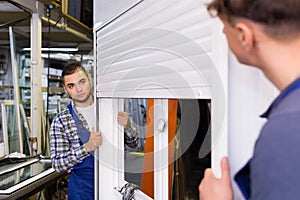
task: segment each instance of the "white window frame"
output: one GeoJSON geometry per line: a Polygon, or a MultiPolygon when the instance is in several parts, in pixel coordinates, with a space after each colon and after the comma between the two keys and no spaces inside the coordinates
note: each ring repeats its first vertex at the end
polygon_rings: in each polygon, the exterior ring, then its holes
{"type": "MultiPolygon", "coordinates": [[[[159,105],[164,110],[157,110],[154,121],[154,130],[157,130],[159,125],[158,121],[162,118],[167,120],[167,98],[175,98],[171,96],[167,96],[164,92],[159,93],[155,88],[152,94],[149,89],[145,92],[139,91],[138,96],[117,95],[117,97],[111,96],[109,93],[102,96],[97,93],[97,78],[95,78],[95,89],[97,106],[96,115],[99,120],[98,125],[98,130],[101,130],[105,138],[103,144],[96,153],[99,154],[99,162],[96,162],[96,199],[121,199],[121,194],[115,189],[120,189],[126,182],[124,179],[124,165],[123,156],[119,154],[117,149],[121,149],[124,145],[122,129],[115,121],[118,111],[122,111],[124,103],[120,98],[155,98],[155,105],[159,105]],[[112,149],[108,144],[117,147],[112,149]]],[[[212,168],[216,176],[220,176],[220,160],[224,155],[228,155],[228,135],[227,130],[228,124],[227,120],[228,100],[227,94],[228,90],[228,47],[224,36],[221,31],[222,27],[221,22],[215,19],[212,34],[213,39],[212,50],[210,57],[214,64],[221,80],[225,94],[224,95],[224,118],[219,119],[219,108],[215,106],[219,103],[220,99],[211,98],[211,122],[211,130],[212,134],[210,138],[212,142],[212,168]]],[[[163,200],[168,199],[168,169],[161,169],[154,173],[154,200],[163,200]]],[[[165,145],[165,140],[168,136],[167,131],[167,126],[163,131],[167,134],[158,134],[155,140],[155,151],[162,149],[165,145]]],[[[203,98],[208,99],[207,93],[198,88],[193,88],[195,94],[203,94],[193,98],[199,99],[203,98]]],[[[136,191],[136,199],[152,199],[140,191],[136,191]]],[[[154,166],[161,165],[161,157],[155,157],[154,166]]],[[[95,45],[96,55],[95,60],[96,65],[100,62],[97,58],[97,45],[95,45]]],[[[97,42],[97,31],[96,29],[95,42],[97,42]]],[[[97,66],[95,66],[95,72],[97,72],[97,66]]],[[[190,95],[184,98],[190,98],[190,95]]]]}

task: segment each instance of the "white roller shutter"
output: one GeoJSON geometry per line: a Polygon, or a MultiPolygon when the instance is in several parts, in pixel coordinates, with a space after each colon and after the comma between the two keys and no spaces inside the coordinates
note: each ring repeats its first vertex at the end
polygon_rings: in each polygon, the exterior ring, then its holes
{"type": "Polygon", "coordinates": [[[96,68],[97,72],[96,81],[96,87],[97,97],[124,97],[163,98],[196,98],[209,99],[213,96],[212,91],[212,83],[223,92],[223,88],[219,74],[215,65],[216,63],[213,59],[219,57],[214,55],[214,49],[215,40],[213,31],[216,30],[216,21],[210,18],[202,1],[198,0],[170,0],[156,1],[146,0],[141,2],[118,18],[112,22],[100,27],[95,31],[96,37],[96,68]]]}

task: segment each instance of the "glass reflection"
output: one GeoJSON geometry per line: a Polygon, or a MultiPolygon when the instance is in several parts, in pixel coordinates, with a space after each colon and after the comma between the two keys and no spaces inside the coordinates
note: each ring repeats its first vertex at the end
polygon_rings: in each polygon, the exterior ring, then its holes
{"type": "MultiPolygon", "coordinates": [[[[20,183],[45,171],[51,168],[51,163],[47,162],[35,162],[24,167],[16,169],[12,171],[2,174],[0,174],[0,191],[2,190],[6,190],[15,185],[20,183]]],[[[9,166],[3,166],[7,168],[9,166]]]]}
{"type": "MultiPolygon", "coordinates": [[[[168,126],[169,178],[169,200],[190,199],[199,199],[198,186],[203,177],[205,169],[211,166],[211,130],[210,132],[211,119],[210,100],[186,99],[168,99],[168,126]]],[[[154,137],[153,122],[153,99],[125,99],[125,111],[129,115],[130,126],[124,129],[124,145],[125,153],[124,157],[125,169],[125,181],[138,185],[141,190],[149,196],[153,198],[154,194],[154,182],[153,163],[154,137]]]]}
{"type": "MultiPolygon", "coordinates": [[[[172,166],[172,173],[168,174],[172,176],[171,184],[170,197],[169,199],[176,200],[186,199],[190,200],[199,199],[198,186],[202,179],[203,178],[205,169],[211,167],[211,119],[210,100],[182,99],[178,100],[177,121],[177,125],[175,137],[174,162],[170,162],[172,166]]],[[[169,119],[170,121],[170,114],[169,119]]]]}
{"type": "Polygon", "coordinates": [[[20,105],[20,113],[22,109],[24,115],[21,115],[21,117],[20,126],[21,130],[18,129],[19,125],[17,121],[17,117],[16,108],[14,104],[13,100],[2,100],[4,101],[0,101],[1,113],[1,126],[2,140],[4,144],[4,155],[8,155],[8,154],[16,152],[20,152],[26,154],[26,155],[30,155],[30,147],[28,138],[30,133],[29,126],[23,107],[23,105],[20,105]]]}
{"type": "Polygon", "coordinates": [[[125,99],[124,103],[125,105],[125,112],[127,112],[129,117],[129,121],[128,125],[124,127],[124,135],[125,165],[125,180],[128,182],[133,183],[139,186],[139,188],[142,188],[142,180],[144,161],[144,152],[145,142],[147,113],[148,101],[147,99],[125,99]]]}
{"type": "Polygon", "coordinates": [[[6,106],[6,108],[7,130],[9,145],[9,151],[10,153],[15,152],[21,152],[20,147],[20,141],[18,141],[23,139],[21,138],[19,138],[19,132],[16,117],[16,110],[14,105],[8,105],[10,106],[6,106]]]}

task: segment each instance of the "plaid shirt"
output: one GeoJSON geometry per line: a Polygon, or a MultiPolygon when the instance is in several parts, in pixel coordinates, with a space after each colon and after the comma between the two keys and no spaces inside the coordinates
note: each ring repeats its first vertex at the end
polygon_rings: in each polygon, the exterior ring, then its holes
{"type": "MultiPolygon", "coordinates": [[[[68,109],[66,109],[60,113],[54,118],[50,128],[50,151],[52,163],[52,167],[57,171],[67,170],[70,172],[74,166],[90,155],[86,150],[83,145],[80,145],[80,140],[77,128],[75,122],[72,117],[68,109]]],[[[86,121],[82,115],[76,109],[72,101],[72,106],[73,110],[79,117],[82,121],[86,129],[89,130],[88,125],[86,121]]]]}

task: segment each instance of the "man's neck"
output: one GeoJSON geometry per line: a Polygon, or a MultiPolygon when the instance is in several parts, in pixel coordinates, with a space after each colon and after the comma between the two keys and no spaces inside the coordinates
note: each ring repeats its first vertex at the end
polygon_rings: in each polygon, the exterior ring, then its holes
{"type": "Polygon", "coordinates": [[[264,73],[269,80],[281,91],[285,89],[289,85],[300,76],[300,59],[298,55],[300,48],[300,36],[299,39],[292,42],[278,42],[274,41],[264,42],[265,46],[263,46],[264,50],[260,50],[265,54],[261,54],[260,61],[262,64],[263,68],[261,68],[264,73]],[[279,57],[281,59],[274,59],[279,57]]]}

